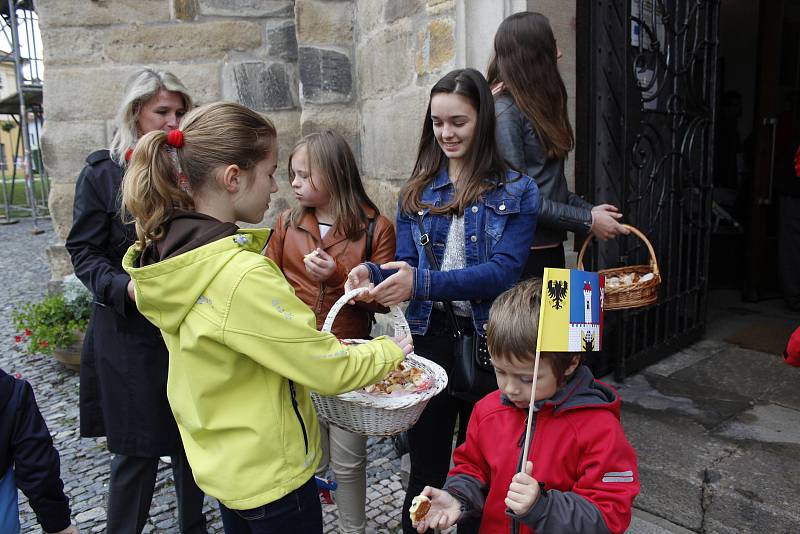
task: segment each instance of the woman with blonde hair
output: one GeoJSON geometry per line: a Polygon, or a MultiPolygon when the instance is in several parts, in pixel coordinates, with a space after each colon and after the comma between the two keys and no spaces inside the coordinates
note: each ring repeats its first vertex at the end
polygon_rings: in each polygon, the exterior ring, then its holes
{"type": "Polygon", "coordinates": [[[193,105],[184,85],[172,74],[146,68],[138,71],[129,79],[116,120],[116,130],[109,149],[99,150],[89,155],[76,185],[73,224],[66,242],[76,274],[94,295],[95,303],[82,350],[80,401],[80,428],[82,437],[107,436],[107,449],[112,453],[108,500],[107,531],[117,534],[137,534],[142,531],[148,516],[158,469],[159,456],[171,456],[178,500],[180,531],[184,533],[206,533],[205,520],[202,511],[204,496],[194,482],[166,396],[168,353],[158,330],[137,311],[130,278],[122,267],[122,256],[135,239],[134,224],[123,224],[120,214],[120,188],[127,161],[138,138],[151,131],[176,129],[181,118],[193,105]]]}

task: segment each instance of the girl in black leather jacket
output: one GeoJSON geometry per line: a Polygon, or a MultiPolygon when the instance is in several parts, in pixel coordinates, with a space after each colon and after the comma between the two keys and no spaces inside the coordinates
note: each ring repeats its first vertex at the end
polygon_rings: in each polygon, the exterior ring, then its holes
{"type": "Polygon", "coordinates": [[[617,221],[623,216],[614,205],[604,204],[594,206],[569,190],[564,173],[565,158],[574,147],[574,135],[568,118],[566,89],[557,67],[557,59],[561,56],[547,18],[539,13],[524,12],[511,15],[502,22],[495,36],[495,54],[488,68],[488,79],[495,95],[496,135],[499,150],[512,168],[535,179],[539,188],[541,203],[539,209],[537,230],[532,251],[521,277],[542,276],[544,267],[565,267],[563,242],[567,232],[592,233],[602,241],[629,231],[617,221]]]}

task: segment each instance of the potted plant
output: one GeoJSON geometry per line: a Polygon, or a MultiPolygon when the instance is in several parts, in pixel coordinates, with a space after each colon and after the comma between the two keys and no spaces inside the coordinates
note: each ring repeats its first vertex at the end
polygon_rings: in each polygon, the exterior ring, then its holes
{"type": "Polygon", "coordinates": [[[51,354],[59,361],[69,368],[78,370],[84,333],[91,313],[92,295],[73,274],[64,279],[64,290],[62,294],[49,295],[37,302],[28,303],[12,313],[12,320],[16,330],[15,341],[19,344],[24,344],[26,353],[51,354]]]}

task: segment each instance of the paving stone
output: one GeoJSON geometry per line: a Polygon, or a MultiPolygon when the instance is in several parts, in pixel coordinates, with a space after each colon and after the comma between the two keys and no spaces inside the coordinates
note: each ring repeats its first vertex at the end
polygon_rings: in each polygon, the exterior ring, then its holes
{"type": "Polygon", "coordinates": [[[105,509],[98,507],[89,510],[76,515],[75,519],[80,523],[84,523],[95,520],[100,519],[104,519],[106,515],[105,509]]]}
{"type": "MultiPolygon", "coordinates": [[[[102,533],[106,531],[106,503],[111,455],[106,451],[106,438],[80,438],[78,430],[79,375],[63,368],[50,357],[24,354],[13,342],[13,330],[11,326],[11,311],[24,302],[36,300],[45,294],[50,275],[46,258],[46,250],[53,235],[52,224],[46,220],[39,221],[39,227],[46,231],[41,235],[31,235],[32,223],[28,218],[15,225],[0,226],[0,239],[5,247],[0,259],[0,331],[8,334],[8,341],[0,344],[0,368],[10,373],[19,373],[32,384],[38,402],[60,454],[62,475],[73,513],[82,532],[102,533]]],[[[398,481],[399,463],[390,438],[368,438],[368,483],[367,498],[368,532],[390,533],[399,526],[383,508],[385,496],[377,489],[385,489],[390,481],[398,481]],[[380,514],[381,522],[374,520],[380,514]]],[[[175,496],[171,465],[160,464],[149,519],[143,530],[144,534],[178,532],[175,496]]],[[[207,496],[204,507],[210,534],[223,534],[217,501],[207,496]]],[[[20,494],[21,532],[41,532],[40,528],[25,496],[20,494]]],[[[336,532],[338,528],[336,506],[323,507],[325,532],[336,532]]],[[[393,506],[399,509],[402,492],[395,492],[398,502],[393,506]]]]}

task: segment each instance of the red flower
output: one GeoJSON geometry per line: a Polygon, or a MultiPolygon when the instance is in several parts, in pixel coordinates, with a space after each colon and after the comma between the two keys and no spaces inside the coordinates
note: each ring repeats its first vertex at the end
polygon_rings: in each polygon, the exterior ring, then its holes
{"type": "Polygon", "coordinates": [[[15,378],[20,379],[22,378],[22,375],[19,373],[15,373],[15,378]]]}
{"type": "Polygon", "coordinates": [[[30,337],[32,334],[31,330],[28,328],[26,328],[25,331],[25,336],[26,336],[30,337]]]}
{"type": "Polygon", "coordinates": [[[48,341],[41,341],[40,344],[41,347],[47,347],[49,345],[48,341]]]}
{"type": "Polygon", "coordinates": [[[14,338],[16,343],[20,343],[22,340],[22,336],[16,334],[14,338]]]}

